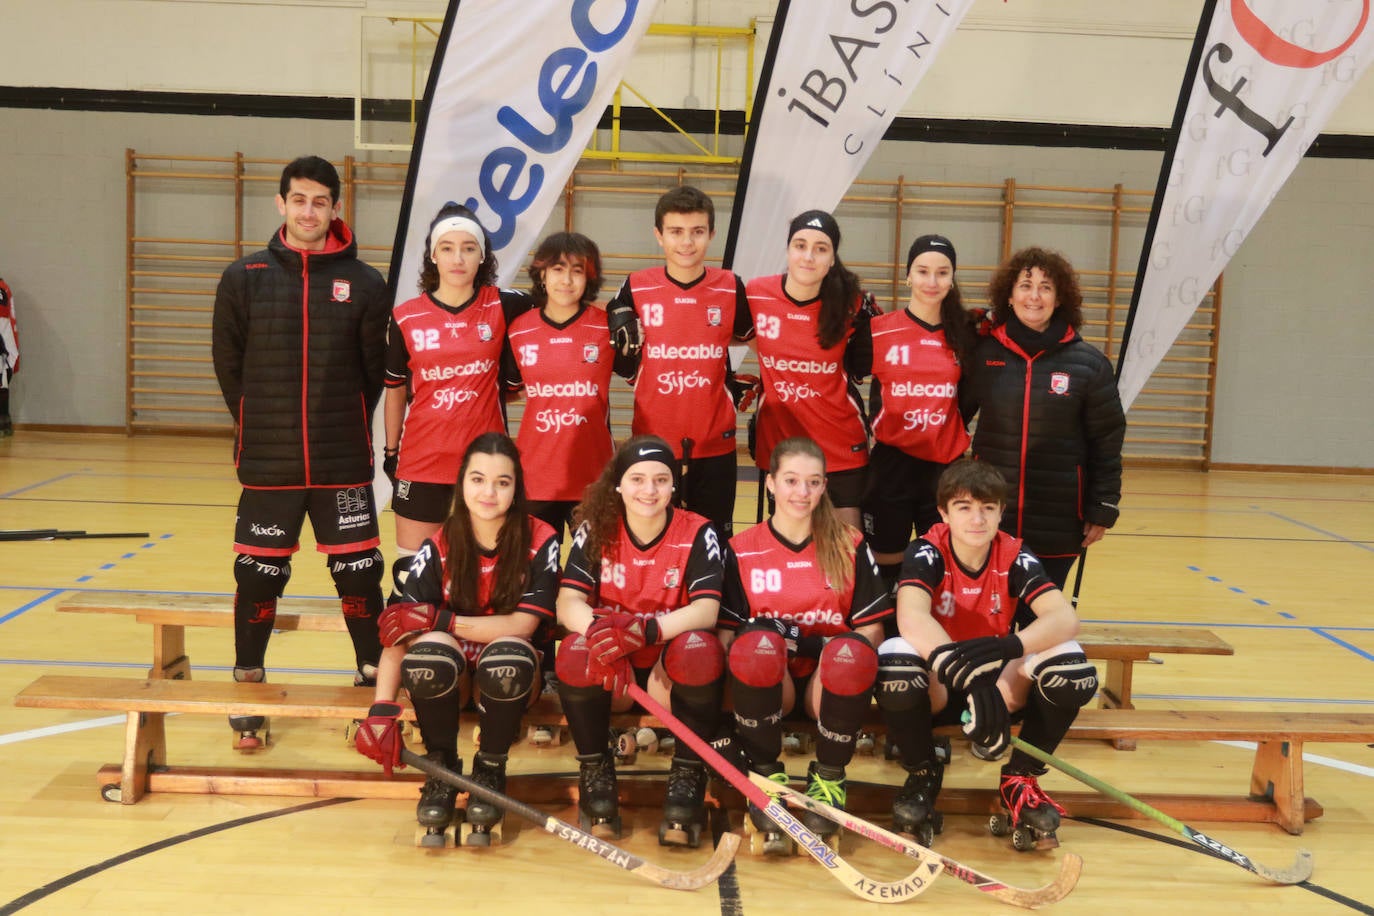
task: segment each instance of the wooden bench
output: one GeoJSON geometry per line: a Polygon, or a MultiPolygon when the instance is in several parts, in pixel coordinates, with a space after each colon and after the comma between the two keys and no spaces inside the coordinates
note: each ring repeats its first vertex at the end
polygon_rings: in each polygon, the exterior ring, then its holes
{"type": "MultiPolygon", "coordinates": [[[[190,678],[190,664],[185,645],[185,627],[233,627],[232,600],[227,596],[191,596],[174,594],[127,592],[77,592],[63,598],[57,605],[60,612],[128,615],[153,627],[153,664],[149,678],[190,678]]],[[[1090,624],[1084,623],[1078,638],[1089,658],[1105,662],[1099,698],[1103,708],[1134,709],[1132,699],[1134,665],[1138,662],[1153,662],[1156,654],[1234,655],[1233,647],[1204,628],[1090,624]]],[[[275,627],[281,630],[344,632],[346,627],[336,599],[284,598],[279,601],[275,627]]],[[[1133,739],[1122,738],[1113,742],[1121,750],[1134,748],[1133,739]]]]}
{"type": "MultiPolygon", "coordinates": [[[[132,805],[148,791],[242,794],[415,798],[416,777],[386,779],[380,772],[313,771],[173,766],[168,763],[164,719],[169,713],[347,719],[360,715],[372,699],[368,688],[45,675],[16,695],[16,706],[126,712],[128,717],[123,764],[101,768],[98,775],[104,798],[132,805]]],[[[1321,816],[1321,806],[1304,795],[1302,750],[1307,742],[1369,743],[1374,740],[1374,715],[1211,710],[1084,709],[1068,736],[1077,739],[1190,740],[1254,741],[1257,746],[1247,795],[1140,795],[1148,803],[1186,821],[1274,822],[1292,834],[1301,834],[1305,821],[1321,816]]],[[[1071,815],[1116,818],[1140,816],[1126,806],[1094,793],[1055,794],[1071,815]]],[[[511,792],[533,804],[568,800],[576,781],[530,776],[511,783],[511,792]]],[[[994,790],[949,788],[941,794],[940,809],[949,813],[986,814],[997,810],[994,790]]],[[[892,786],[852,785],[849,802],[855,811],[884,812],[890,805],[892,786]]],[[[531,710],[529,719],[548,718],[558,712],[555,701],[541,698],[531,710]]],[[[657,724],[649,716],[625,715],[612,717],[617,728],[657,724]]],[[[958,733],[950,726],[941,733],[958,733]]]]}

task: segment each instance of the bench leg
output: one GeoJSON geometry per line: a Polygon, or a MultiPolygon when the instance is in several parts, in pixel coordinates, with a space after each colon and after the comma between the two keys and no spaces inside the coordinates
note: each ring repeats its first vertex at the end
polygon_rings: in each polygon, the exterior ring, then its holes
{"type": "MultiPolygon", "coordinates": [[[[1101,707],[1108,709],[1133,709],[1132,692],[1133,659],[1110,659],[1106,661],[1103,683],[1100,685],[1101,707]]],[[[1116,750],[1133,751],[1137,746],[1136,739],[1112,739],[1112,743],[1116,750]]]]}
{"type": "Polygon", "coordinates": [[[189,659],[185,652],[184,625],[173,625],[153,624],[153,666],[148,675],[150,679],[190,679],[191,675],[189,659]]]}
{"type": "Polygon", "coordinates": [[[165,714],[130,712],[127,717],[126,728],[125,753],[121,769],[121,781],[118,787],[106,786],[102,788],[102,795],[106,800],[128,805],[134,804],[147,792],[149,772],[154,767],[164,766],[166,762],[165,727],[165,714]]]}
{"type": "Polygon", "coordinates": [[[1301,741],[1272,740],[1259,742],[1252,771],[1251,796],[1271,800],[1276,808],[1276,823],[1292,835],[1299,835],[1304,831],[1305,817],[1305,800],[1301,741]]]}

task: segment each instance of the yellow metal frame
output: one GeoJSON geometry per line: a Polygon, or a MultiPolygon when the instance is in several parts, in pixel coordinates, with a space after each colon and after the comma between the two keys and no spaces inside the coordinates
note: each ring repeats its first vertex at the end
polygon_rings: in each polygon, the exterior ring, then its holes
{"type": "MultiPolygon", "coordinates": [[[[720,27],[677,24],[652,24],[647,36],[708,39],[715,43],[715,96],[712,107],[714,118],[709,147],[690,134],[636,88],[623,81],[618,85],[612,99],[609,149],[599,149],[599,138],[595,132],[583,158],[600,161],[651,162],[706,165],[738,165],[741,157],[721,155],[721,119],[723,108],[721,93],[726,43],[742,42],[745,46],[746,76],[744,109],[746,129],[752,120],[753,82],[757,21],[752,19],[749,27],[720,27]],[[627,92],[640,102],[698,153],[651,153],[630,151],[620,148],[623,101],[627,92]]],[[[411,90],[409,128],[413,143],[422,77],[432,62],[421,58],[422,33],[427,33],[437,41],[443,18],[384,14],[364,11],[358,19],[358,81],[354,98],[354,147],[363,150],[409,151],[412,144],[371,143],[363,139],[363,112],[365,62],[363,32],[363,22],[368,19],[384,20],[392,24],[410,23],[411,90]]]]}

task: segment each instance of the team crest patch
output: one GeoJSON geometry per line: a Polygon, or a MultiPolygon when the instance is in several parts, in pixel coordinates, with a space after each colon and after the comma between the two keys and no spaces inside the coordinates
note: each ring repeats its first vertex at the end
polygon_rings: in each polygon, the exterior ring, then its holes
{"type": "Polygon", "coordinates": [[[1051,374],[1050,387],[1051,392],[1060,395],[1068,394],[1070,378],[1067,373],[1055,372],[1051,374]]]}
{"type": "Polygon", "coordinates": [[[350,281],[341,279],[334,279],[332,285],[332,301],[339,302],[347,302],[351,301],[351,285],[350,281]]]}
{"type": "Polygon", "coordinates": [[[666,588],[677,588],[680,583],[680,574],[679,569],[674,567],[666,570],[664,578],[664,584],[666,588]]]}
{"type": "Polygon", "coordinates": [[[398,480],[396,486],[396,494],[397,498],[404,500],[409,498],[410,484],[410,480],[398,480]]]}
{"type": "Polygon", "coordinates": [[[599,360],[599,347],[595,344],[585,344],[583,351],[583,359],[585,363],[597,363],[599,360]]]}
{"type": "Polygon", "coordinates": [[[477,334],[480,341],[485,342],[492,340],[493,334],[491,326],[484,322],[477,323],[477,334]]]}
{"type": "Polygon", "coordinates": [[[722,319],[722,312],[719,306],[709,306],[706,310],[706,317],[709,326],[716,327],[720,326],[722,319]]]}

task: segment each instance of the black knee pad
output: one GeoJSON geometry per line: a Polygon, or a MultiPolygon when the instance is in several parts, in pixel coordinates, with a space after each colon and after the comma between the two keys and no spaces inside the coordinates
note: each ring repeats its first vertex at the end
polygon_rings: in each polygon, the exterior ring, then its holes
{"type": "Polygon", "coordinates": [[[892,712],[905,712],[916,708],[922,697],[928,695],[929,675],[927,663],[918,656],[901,650],[890,650],[888,644],[880,650],[878,672],[875,685],[875,698],[880,709],[892,712]]]}
{"type": "Polygon", "coordinates": [[[329,571],[340,596],[363,596],[371,593],[379,588],[384,574],[384,560],[379,549],[344,554],[331,555],[328,561],[329,571]]]}
{"type": "Polygon", "coordinates": [[[255,602],[272,601],[281,598],[291,574],[289,558],[238,554],[233,567],[238,596],[245,600],[255,602]]]}
{"type": "Polygon", "coordinates": [[[442,642],[431,641],[416,643],[408,650],[401,663],[402,682],[413,699],[439,699],[457,691],[459,680],[466,668],[466,661],[459,649],[442,642]]]}
{"type": "Polygon", "coordinates": [[[1037,665],[1033,675],[1038,695],[1050,705],[1068,709],[1076,709],[1085,706],[1093,699],[1099,685],[1095,667],[1088,662],[1084,653],[1074,652],[1055,656],[1037,665]]]}
{"type": "Polygon", "coordinates": [[[475,684],[483,696],[497,700],[519,700],[528,696],[536,681],[539,670],[538,655],[530,644],[522,639],[508,637],[495,640],[484,648],[477,661],[474,673],[475,684]]]}
{"type": "Polygon", "coordinates": [[[392,588],[393,595],[398,596],[403,594],[410,567],[415,557],[414,553],[399,557],[391,564],[392,588]]]}

